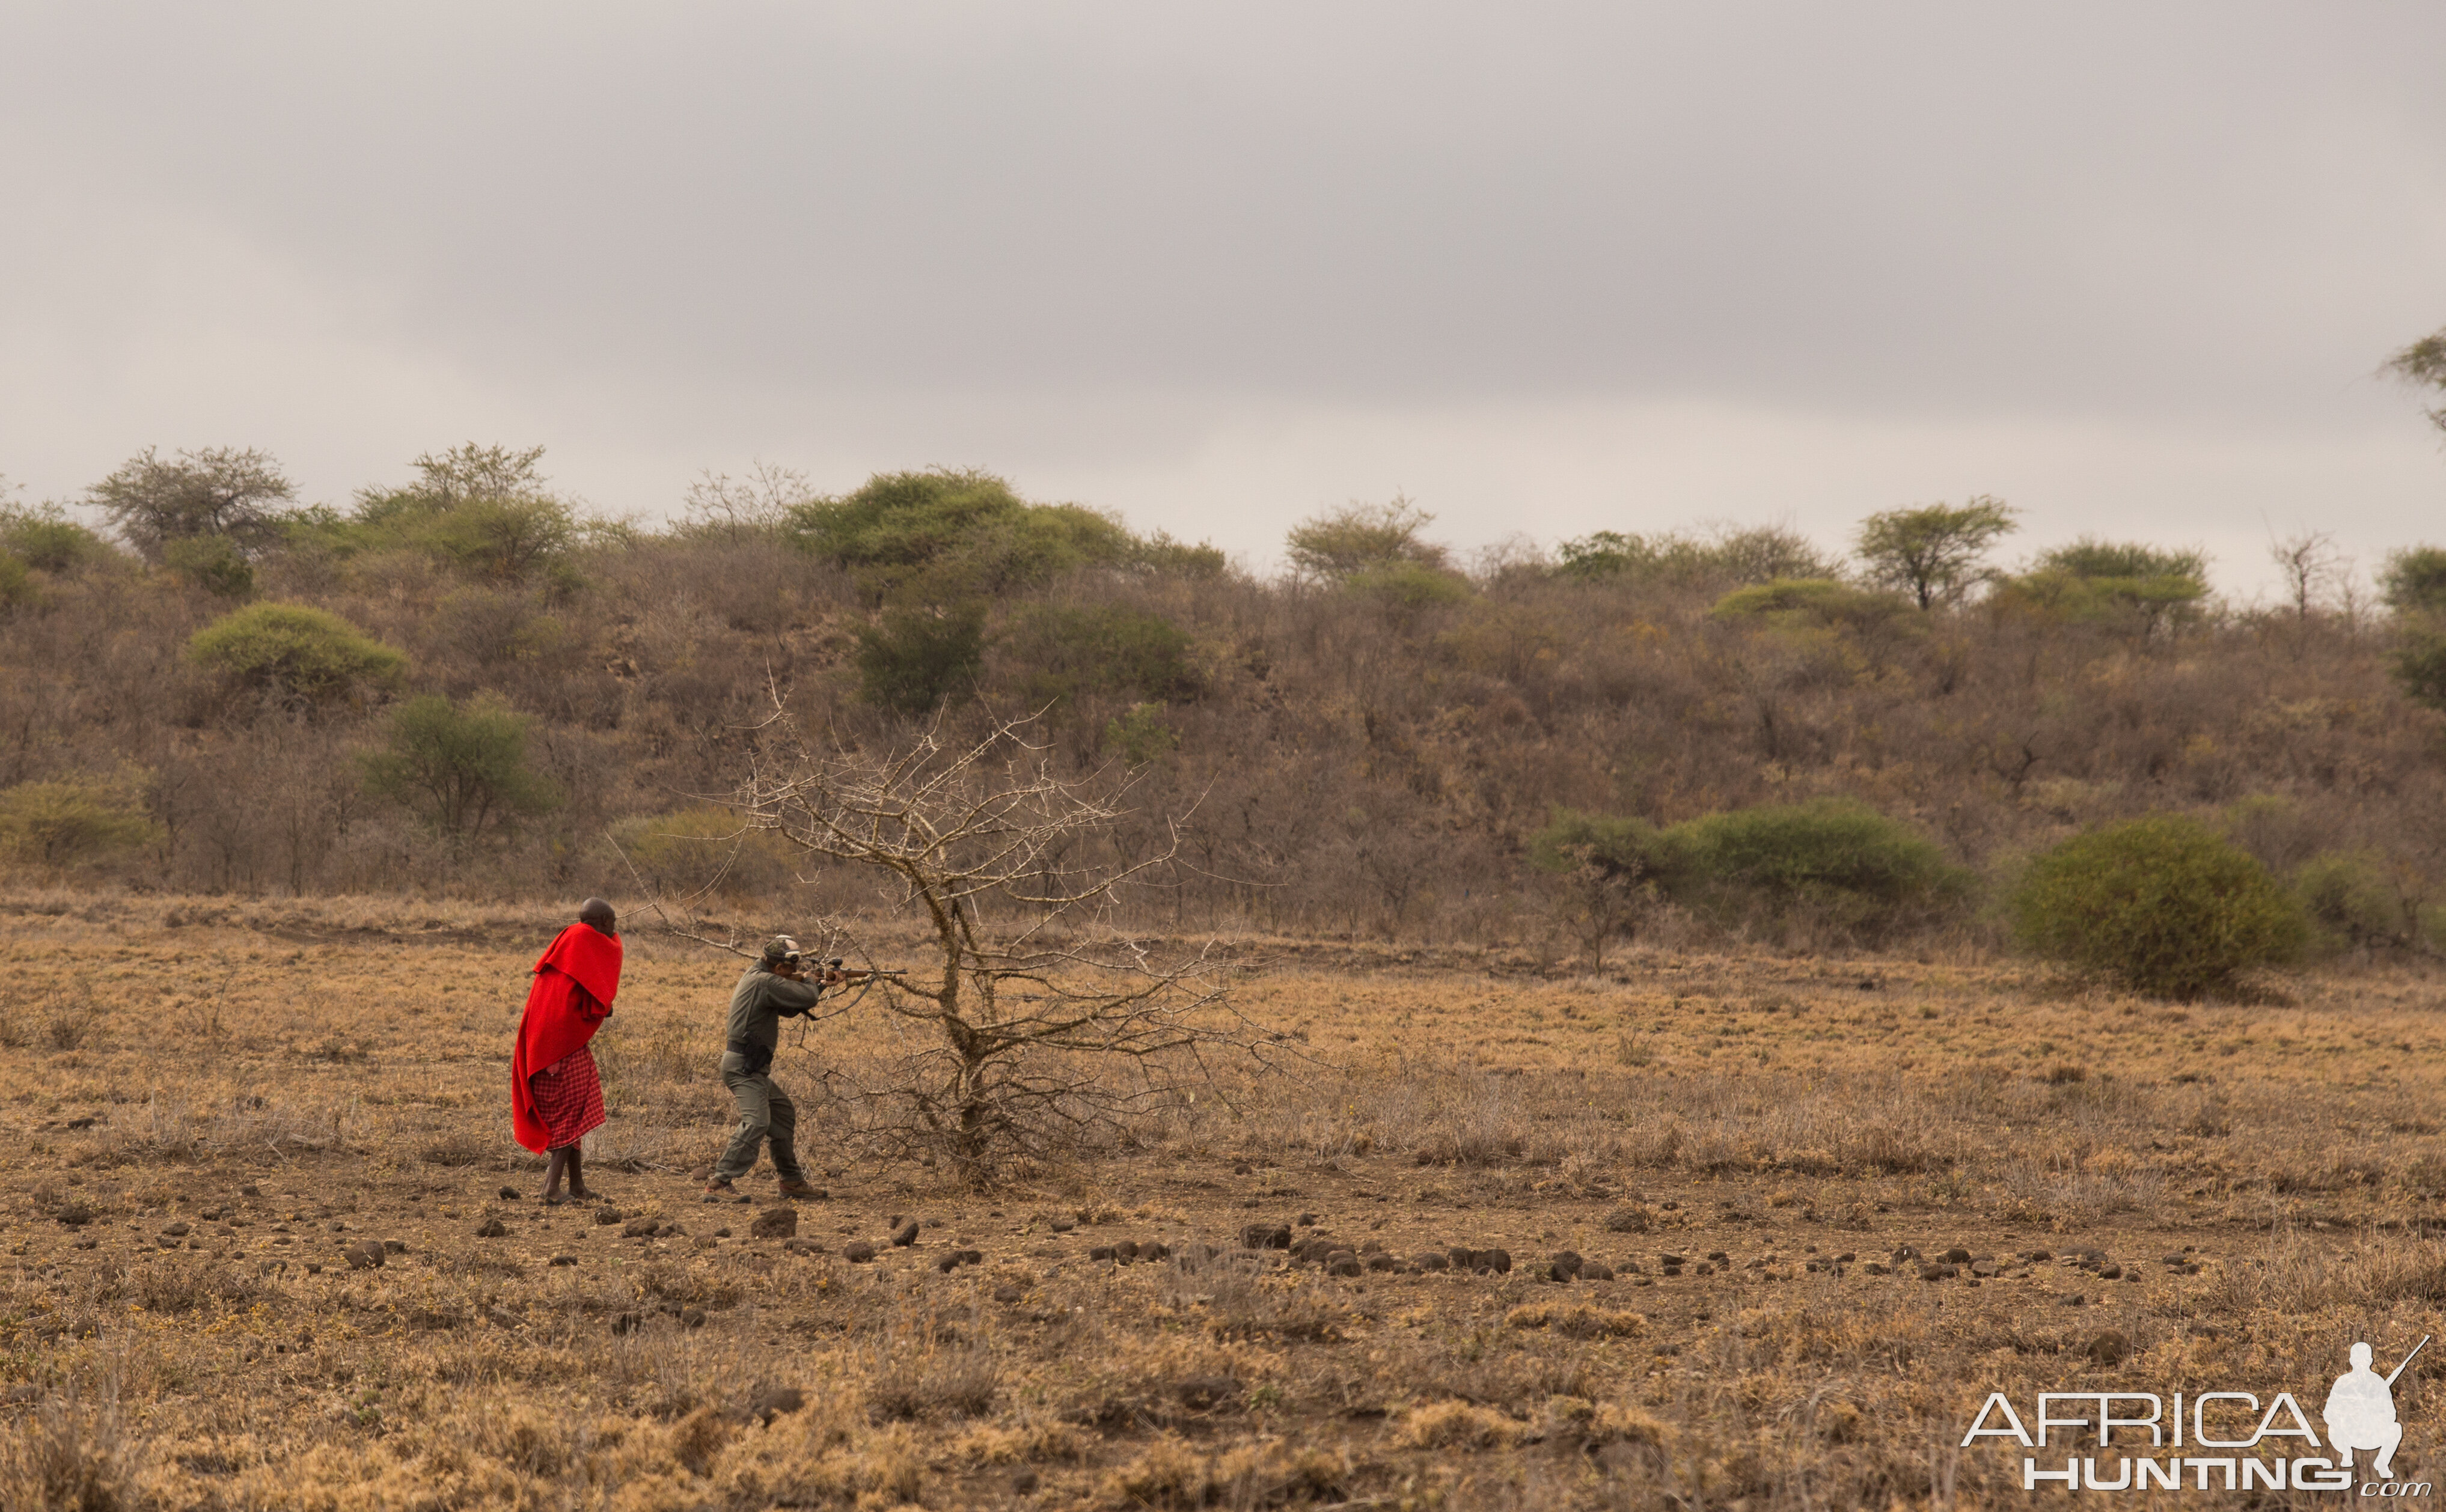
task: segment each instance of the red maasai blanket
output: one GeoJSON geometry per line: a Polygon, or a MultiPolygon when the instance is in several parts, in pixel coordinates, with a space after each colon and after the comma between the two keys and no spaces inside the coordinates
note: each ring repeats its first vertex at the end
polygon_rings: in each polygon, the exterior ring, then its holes
{"type": "MultiPolygon", "coordinates": [[[[512,1070],[512,1109],[515,1134],[523,1147],[539,1152],[569,1141],[556,1138],[560,1126],[543,1115],[533,1082],[540,1071],[560,1069],[561,1063],[585,1047],[611,1011],[617,989],[622,958],[621,941],[583,924],[573,924],[559,934],[538,961],[514,1049],[512,1070]]],[[[593,1084],[599,1123],[600,1088],[590,1055],[586,1059],[586,1079],[593,1084]]]]}

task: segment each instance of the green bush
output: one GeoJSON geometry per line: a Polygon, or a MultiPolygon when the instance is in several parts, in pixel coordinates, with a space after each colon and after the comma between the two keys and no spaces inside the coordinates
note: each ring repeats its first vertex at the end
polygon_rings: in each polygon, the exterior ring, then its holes
{"type": "Polygon", "coordinates": [[[2293,890],[2311,924],[2330,947],[2364,949],[2410,944],[2419,934],[2417,900],[2408,900],[2396,885],[2385,863],[2374,854],[2356,852],[2325,852],[2305,862],[2293,876],[2293,890]]]}
{"type": "Polygon", "coordinates": [[[860,696],[865,701],[910,716],[930,714],[948,699],[975,685],[984,663],[986,607],[973,601],[938,611],[916,607],[887,609],[875,624],[860,628],[855,659],[861,680],[860,696]]]}
{"type": "Polygon", "coordinates": [[[2104,828],[2062,844],[2035,861],[2012,895],[2010,906],[2017,936],[2032,951],[2114,979],[2136,990],[2183,999],[2231,986],[2241,971],[2295,959],[2308,934],[2300,905],[2255,859],[2202,823],[2183,816],[2156,815],[2104,828]]]}
{"type": "Polygon", "coordinates": [[[1552,812],[1548,824],[1528,835],[1529,859],[1535,868],[1558,878],[1569,923],[1579,935],[1593,969],[1602,969],[1605,945],[1616,939],[1627,938],[1674,868],[1670,847],[1657,829],[1640,818],[1586,813],[1559,807],[1552,812]]]}
{"type": "Polygon", "coordinates": [[[47,504],[38,508],[0,507],[0,548],[17,556],[28,566],[44,572],[63,572],[86,564],[110,559],[113,550],[96,532],[67,518],[59,506],[47,504]]]}
{"type": "Polygon", "coordinates": [[[549,812],[562,801],[557,786],[527,767],[525,744],[530,721],[495,698],[480,696],[462,709],[441,696],[427,695],[405,702],[391,717],[386,749],[365,758],[363,768],[367,791],[408,808],[437,831],[461,839],[513,828],[519,818],[549,812]]]}
{"type": "Polygon", "coordinates": [[[1905,627],[1914,633],[1924,628],[1912,611],[1912,601],[1898,593],[1862,588],[1832,579],[1779,579],[1729,591],[1709,609],[1712,617],[1728,620],[1759,619],[1778,625],[1835,627],[1864,634],[1905,627]]]}
{"type": "Polygon", "coordinates": [[[27,562],[15,553],[0,547],[0,611],[31,605],[40,599],[39,588],[33,580],[27,562]]]}
{"type": "Polygon", "coordinates": [[[1453,572],[1424,562],[1405,561],[1375,565],[1353,573],[1344,580],[1345,590],[1399,611],[1413,612],[1439,606],[1460,603],[1472,598],[1470,584],[1453,572]]]}
{"type": "Polygon", "coordinates": [[[405,672],[405,658],[396,650],[370,638],[335,614],[302,605],[261,602],[234,611],[191,636],[185,650],[190,663],[293,706],[306,707],[332,704],[398,685],[405,672]]]}
{"type": "Polygon", "coordinates": [[[2423,545],[2391,551],[2379,577],[2382,601],[2399,614],[2446,613],[2446,549],[2423,545]]]}
{"type": "Polygon", "coordinates": [[[1671,532],[1646,536],[1606,531],[1559,544],[1559,575],[1592,582],[1621,581],[1635,587],[1714,588],[1784,579],[1823,579],[1836,576],[1842,564],[1796,532],[1777,526],[1722,531],[1708,537],[1671,532]]]}
{"type": "Polygon", "coordinates": [[[737,812],[709,805],[695,805],[664,814],[632,818],[613,826],[612,836],[623,858],[660,897],[683,897],[711,892],[738,900],[766,895],[789,884],[796,851],[773,831],[744,828],[737,812]]]}
{"type": "Polygon", "coordinates": [[[2422,626],[2407,630],[2390,661],[2390,672],[2408,699],[2429,708],[2446,710],[2446,635],[2422,626]]]}
{"type": "Polygon", "coordinates": [[[81,779],[24,783],[0,791],[0,849],[17,862],[48,868],[99,858],[145,844],[155,832],[131,784],[81,779]]]}
{"type": "Polygon", "coordinates": [[[236,599],[250,598],[254,590],[254,572],[249,560],[226,535],[208,535],[171,539],[162,545],[162,562],[170,570],[217,597],[236,599]]]}
{"type": "Polygon", "coordinates": [[[1663,836],[1668,892],[1695,909],[1730,920],[1758,912],[1779,920],[1806,913],[1849,931],[1872,936],[1928,920],[1956,906],[1967,892],[1967,874],[1947,863],[1938,846],[1910,827],[1852,800],[1821,799],[1801,805],[1759,807],[1718,813],[1675,826],[1663,836]]]}
{"type": "Polygon", "coordinates": [[[1118,754],[1126,764],[1138,767],[1164,758],[1179,746],[1181,736],[1164,718],[1163,704],[1139,702],[1106,723],[1103,733],[1104,745],[1118,754]]]}
{"type": "Polygon", "coordinates": [[[1016,664],[1027,668],[1023,681],[1024,697],[1031,707],[1042,707],[1090,691],[1132,694],[1138,701],[1183,701],[1197,699],[1205,685],[1194,657],[1194,640],[1161,616],[1114,605],[1044,606],[1022,612],[1010,628],[1007,644],[1016,664]]]}
{"type": "Polygon", "coordinates": [[[876,475],[851,495],[799,505],[789,511],[790,533],[801,548],[848,569],[876,597],[940,604],[1042,583],[1064,569],[1128,563],[1145,550],[1116,519],[1082,506],[1031,504],[1020,498],[1004,479],[983,472],[936,470],[876,475]]]}

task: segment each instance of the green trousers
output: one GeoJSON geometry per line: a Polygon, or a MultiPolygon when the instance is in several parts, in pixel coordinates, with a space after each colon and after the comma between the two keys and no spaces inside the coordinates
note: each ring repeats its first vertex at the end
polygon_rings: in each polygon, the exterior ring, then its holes
{"type": "Polygon", "coordinates": [[[803,1179],[795,1148],[797,1110],[789,1095],[765,1073],[725,1073],[722,1078],[737,1102],[741,1123],[714,1169],[719,1178],[734,1181],[745,1175],[757,1162],[760,1147],[769,1139],[773,1164],[779,1175],[785,1180],[803,1179]]]}

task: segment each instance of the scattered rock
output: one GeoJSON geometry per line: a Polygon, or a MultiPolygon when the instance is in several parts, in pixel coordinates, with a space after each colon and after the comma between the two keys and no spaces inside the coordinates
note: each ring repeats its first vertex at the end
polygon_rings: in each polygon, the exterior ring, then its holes
{"type": "Polygon", "coordinates": [[[1291,1241],[1290,1228],[1287,1225],[1253,1224],[1244,1227],[1240,1236],[1242,1247],[1248,1249],[1270,1249],[1289,1250],[1291,1241]]]}
{"type": "Polygon", "coordinates": [[[1336,1257],[1328,1260],[1326,1265],[1326,1274],[1336,1277],[1354,1278],[1363,1274],[1362,1266],[1354,1255],[1347,1252],[1337,1252],[1336,1257]]]}
{"type": "Polygon", "coordinates": [[[506,1226],[499,1217],[489,1218],[474,1231],[476,1238],[499,1238],[506,1236],[508,1231],[506,1226]]]}
{"type": "Polygon", "coordinates": [[[1610,1281],[1615,1279],[1615,1273],[1611,1268],[1601,1263],[1584,1263],[1579,1273],[1579,1279],[1587,1281],[1610,1281]]]}
{"type": "Polygon", "coordinates": [[[1651,1226],[1652,1217],[1643,1204],[1625,1204],[1614,1208],[1609,1213],[1604,1225],[1608,1231],[1618,1233],[1646,1233],[1651,1226]]]}
{"type": "Polygon", "coordinates": [[[564,1254],[552,1256],[548,1263],[552,1267],[574,1266],[578,1263],[574,1256],[564,1254]]]}
{"type": "Polygon", "coordinates": [[[2106,1280],[2122,1279],[2124,1273],[2119,1265],[2108,1264],[2098,1268],[2097,1272],[2099,1279],[2106,1280]]]}
{"type": "Polygon", "coordinates": [[[1113,1246],[1114,1259],[1124,1261],[1133,1261],[1138,1259],[1140,1254],[1140,1247],[1136,1241],[1123,1241],[1113,1246]]]}
{"type": "Polygon", "coordinates": [[[1235,1401],[1238,1395],[1238,1382],[1232,1377],[1217,1375],[1201,1375],[1185,1378],[1176,1383],[1173,1392],[1183,1406],[1193,1410],[1207,1411],[1235,1401]]]}
{"type": "Polygon", "coordinates": [[[1660,1264],[1668,1267],[1678,1267],[1686,1263],[1685,1257],[1680,1254],[1663,1253],[1659,1257],[1660,1264]]]}
{"type": "Polygon", "coordinates": [[[1245,1162],[1234,1166],[1233,1174],[1242,1176],[1252,1175],[1252,1167],[1245,1162]]]}
{"type": "Polygon", "coordinates": [[[324,1267],[320,1262],[307,1262],[304,1267],[307,1274],[310,1276],[321,1274],[324,1267]]]}
{"type": "Polygon", "coordinates": [[[386,1239],[380,1241],[386,1253],[395,1255],[407,1253],[409,1247],[405,1241],[395,1239],[386,1239]]]}
{"type": "Polygon", "coordinates": [[[160,1231],[163,1236],[173,1238],[184,1238],[190,1231],[190,1225],[183,1221],[171,1223],[160,1231]]]}
{"type": "Polygon", "coordinates": [[[593,1221],[597,1226],[606,1226],[621,1223],[624,1220],[624,1214],[616,1208],[607,1205],[595,1210],[593,1221]]]}
{"type": "Polygon", "coordinates": [[[793,1387],[768,1386],[756,1391],[749,1400],[748,1409],[768,1427],[777,1416],[801,1411],[806,1402],[802,1390],[793,1387]]]}
{"type": "Polygon", "coordinates": [[[1297,1216],[1295,1223],[1297,1226],[1312,1226],[1317,1223],[1318,1215],[1313,1212],[1303,1212],[1297,1216]]]}
{"type": "Polygon", "coordinates": [[[1168,1245],[1160,1241],[1150,1241],[1141,1245],[1138,1252],[1138,1259],[1147,1261],[1158,1261],[1169,1258],[1172,1253],[1168,1245]]]}
{"type": "Polygon", "coordinates": [[[1442,1253],[1427,1252],[1417,1257],[1415,1262],[1422,1271],[1439,1272],[1446,1270],[1450,1263],[1448,1256],[1442,1253]]]}
{"type": "Polygon", "coordinates": [[[499,1187],[498,1195],[501,1201],[516,1201],[520,1200],[521,1194],[517,1187],[506,1185],[499,1187]]]}
{"type": "Polygon", "coordinates": [[[79,1130],[92,1128],[97,1121],[96,1117],[91,1115],[85,1115],[66,1121],[66,1128],[72,1130],[79,1130]]]}
{"type": "Polygon", "coordinates": [[[1090,1247],[1087,1258],[1092,1261],[1108,1261],[1115,1259],[1115,1251],[1112,1245],[1090,1247]]]}
{"type": "Polygon", "coordinates": [[[1935,1281],[1953,1279],[1959,1276],[1959,1268],[1950,1262],[1929,1262],[1920,1268],[1918,1275],[1923,1281],[1935,1281]]]}
{"type": "Polygon", "coordinates": [[[765,1209],[756,1217],[750,1227],[751,1237],[759,1239],[787,1239],[795,1236],[798,1230],[799,1211],[792,1207],[783,1206],[765,1209]]]}
{"type": "Polygon", "coordinates": [[[1863,1274],[1873,1276],[1884,1276],[1891,1273],[1891,1268],[1883,1262],[1872,1261],[1862,1265],[1863,1274]]]}
{"type": "Polygon", "coordinates": [[[1578,1279],[1585,1263],[1582,1257],[1575,1252],[1566,1250],[1552,1255],[1545,1270],[1546,1278],[1556,1282],[1570,1282],[1578,1279]]]}
{"type": "Polygon", "coordinates": [[[690,1330],[701,1328],[706,1320],[706,1315],[701,1308],[688,1307],[682,1310],[679,1315],[680,1321],[683,1327],[690,1330]]]}
{"type": "Polygon", "coordinates": [[[651,1238],[661,1226],[659,1220],[651,1217],[640,1217],[627,1222],[622,1228],[622,1238],[651,1238]]]}
{"type": "Polygon", "coordinates": [[[1076,1220],[1066,1216],[1054,1216],[1048,1220],[1047,1224],[1050,1231],[1057,1234],[1071,1232],[1077,1227],[1076,1220]]]}
{"type": "Polygon", "coordinates": [[[71,1204],[61,1207],[52,1215],[59,1223],[71,1227],[83,1226],[93,1222],[95,1215],[92,1210],[81,1204],[71,1204]]]}
{"type": "Polygon", "coordinates": [[[352,1270],[381,1268],[386,1261],[386,1246],[371,1241],[365,1241],[347,1247],[343,1252],[343,1258],[352,1270]]]}
{"type": "Polygon", "coordinates": [[[2131,1344],[2127,1337],[2118,1331],[2107,1330],[2092,1337],[2083,1349],[2083,1353],[2093,1364],[2104,1367],[2119,1365],[2131,1353],[2131,1344]]]}
{"type": "Polygon", "coordinates": [[[1947,1250],[1942,1257],[1943,1261],[1959,1264],[1970,1262],[1972,1256],[1966,1248],[1956,1246],[1947,1250]]]}
{"type": "Polygon", "coordinates": [[[1023,1289],[1017,1286],[1006,1284],[993,1289],[992,1297],[998,1303],[1012,1304],[1021,1300],[1025,1295],[1023,1289]]]}
{"type": "Polygon", "coordinates": [[[843,1259],[853,1263],[864,1263],[872,1261],[875,1255],[875,1247],[867,1241],[857,1241],[846,1244],[842,1251],[843,1259]]]}
{"type": "Polygon", "coordinates": [[[895,1247],[909,1247],[914,1245],[919,1233],[919,1223],[913,1219],[902,1223],[893,1231],[890,1237],[890,1243],[895,1247]]]}
{"type": "Polygon", "coordinates": [[[1971,1263],[1969,1269],[1973,1277],[1983,1279],[1993,1279],[1999,1274],[1999,1267],[1994,1260],[1979,1260],[1971,1263]]]}

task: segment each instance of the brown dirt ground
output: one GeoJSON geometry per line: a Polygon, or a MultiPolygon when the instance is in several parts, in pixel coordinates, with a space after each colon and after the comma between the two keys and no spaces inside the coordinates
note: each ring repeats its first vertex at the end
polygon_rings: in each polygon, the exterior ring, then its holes
{"type": "MultiPolygon", "coordinates": [[[[603,1207],[539,1208],[535,1161],[508,1142],[503,1080],[526,969],[555,921],[449,910],[401,922],[372,905],[239,909],[44,898],[0,913],[0,1121],[19,1151],[0,1187],[0,1488],[34,1506],[73,1482],[160,1507],[1371,1506],[1782,1506],[2049,1504],[2021,1491],[2018,1450],[1954,1447],[1989,1390],[2292,1391],[2312,1411],[2355,1337],[2390,1356],[2446,1325],[2437,974],[2425,968],[2357,969],[2267,984],[2252,1003],[2167,1006],[1980,962],[1643,955],[1601,975],[1552,975],[1524,956],[1240,941],[1245,1011],[1303,1039],[1318,1064],[1298,1079],[1239,1078],[1150,1124],[1138,1149],[1102,1151],[970,1191],[816,1132],[803,1143],[830,1195],[784,1205],[760,1168],[747,1205],[704,1204],[692,1174],[725,1136],[729,1106],[706,1066],[734,963],[638,937],[602,1055],[614,1115],[593,1157],[603,1207]],[[1458,1246],[1510,1251],[1509,1275],[1377,1269],[1341,1278],[1237,1242],[1251,1223],[1414,1260],[1458,1246]],[[1563,1249],[1616,1268],[1616,1279],[1558,1284],[1533,1274],[1563,1249]],[[1126,1240],[1217,1258],[1119,1264],[1089,1252],[1126,1240]],[[796,1207],[798,1245],[750,1236],[758,1214],[796,1207]],[[1930,1280],[1900,1249],[1981,1258],[1930,1280]],[[347,1245],[392,1241],[380,1269],[350,1269],[347,1245]],[[884,1242],[904,1214],[924,1223],[913,1248],[884,1242]]],[[[2398,1389],[2411,1478],[2438,1466],[2435,1344],[2398,1389]]],[[[871,1014],[786,1050],[776,1075],[798,1088],[881,1044],[871,1014]]]]}

